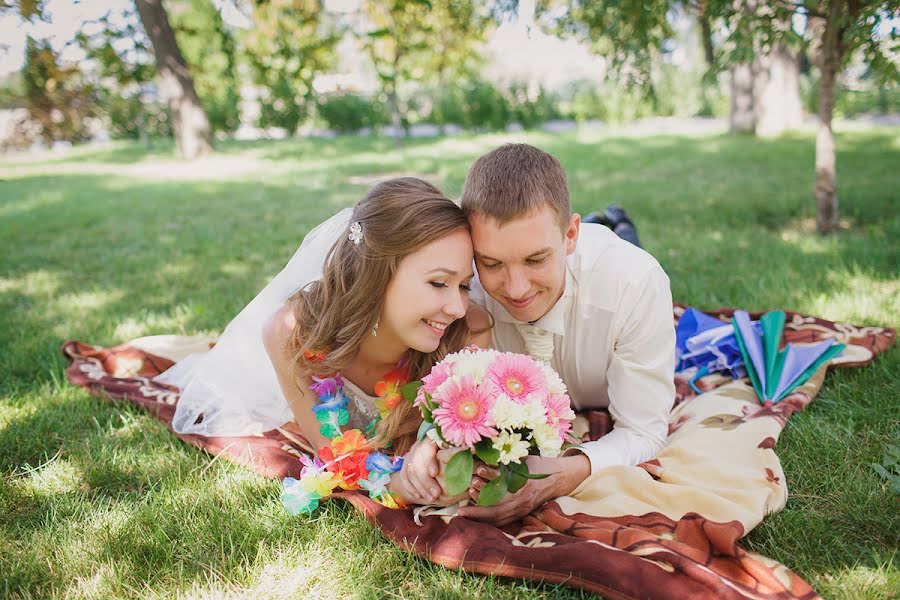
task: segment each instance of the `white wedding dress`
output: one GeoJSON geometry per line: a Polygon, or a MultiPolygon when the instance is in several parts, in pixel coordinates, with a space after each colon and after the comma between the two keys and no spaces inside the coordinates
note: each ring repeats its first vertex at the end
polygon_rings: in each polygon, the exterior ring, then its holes
{"type": "MultiPolygon", "coordinates": [[[[306,237],[288,264],[229,324],[211,351],[191,354],[157,377],[156,381],[176,386],[181,390],[172,425],[175,432],[210,436],[236,436],[257,435],[276,428],[293,419],[262,341],[262,328],[266,321],[298,290],[321,277],[324,260],[339,235],[345,234],[353,209],[349,208],[341,211],[312,230],[306,237]]],[[[349,390],[355,410],[350,410],[352,426],[364,428],[376,412],[373,399],[351,384],[349,390]]]]}

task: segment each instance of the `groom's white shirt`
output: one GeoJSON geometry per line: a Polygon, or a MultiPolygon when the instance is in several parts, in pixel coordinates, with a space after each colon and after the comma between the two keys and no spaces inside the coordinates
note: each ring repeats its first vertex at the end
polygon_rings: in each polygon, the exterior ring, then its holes
{"type": "Polygon", "coordinates": [[[668,417],[674,401],[675,336],[669,279],[656,260],[648,253],[621,239],[603,225],[582,224],[576,249],[567,259],[566,285],[563,295],[547,314],[533,324],[516,321],[501,305],[485,293],[477,279],[473,283],[472,299],[484,305],[494,318],[493,344],[498,350],[531,354],[537,358],[547,359],[564,380],[574,409],[607,408],[614,420],[614,430],[599,440],[582,444],[580,449],[590,460],[592,473],[611,465],[635,465],[656,455],[664,444],[668,428],[668,417]]]}

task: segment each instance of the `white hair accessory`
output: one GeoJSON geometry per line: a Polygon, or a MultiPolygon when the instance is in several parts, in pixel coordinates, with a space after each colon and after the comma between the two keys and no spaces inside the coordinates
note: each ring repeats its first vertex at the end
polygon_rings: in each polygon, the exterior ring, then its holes
{"type": "Polygon", "coordinates": [[[348,239],[356,245],[359,245],[363,237],[363,233],[361,225],[357,220],[350,225],[349,235],[348,233],[348,239]]]}

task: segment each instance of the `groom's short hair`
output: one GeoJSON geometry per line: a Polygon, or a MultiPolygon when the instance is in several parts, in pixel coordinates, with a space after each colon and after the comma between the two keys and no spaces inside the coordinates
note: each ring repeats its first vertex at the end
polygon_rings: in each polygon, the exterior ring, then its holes
{"type": "Polygon", "coordinates": [[[533,146],[525,144],[505,144],[477,159],[468,173],[460,201],[461,207],[467,216],[477,214],[492,218],[501,225],[530,214],[546,205],[552,209],[562,231],[566,230],[571,214],[571,207],[565,174],[559,161],[551,155],[533,146]]]}

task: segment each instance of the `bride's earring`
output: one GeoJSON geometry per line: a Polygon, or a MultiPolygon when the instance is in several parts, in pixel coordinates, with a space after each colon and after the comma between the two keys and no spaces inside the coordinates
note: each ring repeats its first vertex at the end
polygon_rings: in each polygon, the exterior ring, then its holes
{"type": "Polygon", "coordinates": [[[377,336],[377,330],[379,326],[379,322],[377,321],[373,327],[371,331],[373,337],[377,336]]]}

